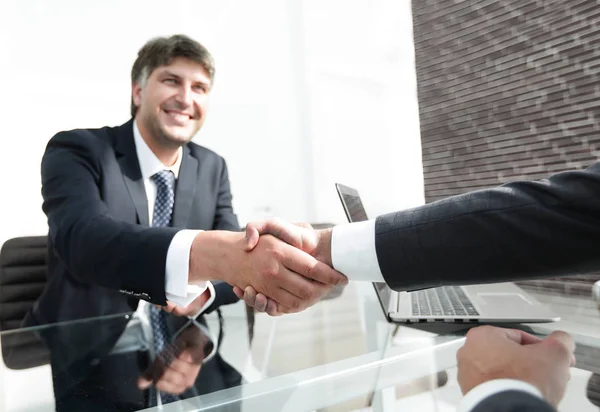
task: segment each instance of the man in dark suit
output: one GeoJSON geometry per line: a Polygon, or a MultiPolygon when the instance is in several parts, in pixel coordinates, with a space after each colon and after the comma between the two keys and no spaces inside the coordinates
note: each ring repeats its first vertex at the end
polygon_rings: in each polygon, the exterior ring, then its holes
{"type": "MultiPolygon", "coordinates": [[[[379,216],[375,220],[341,225],[331,229],[316,231],[296,226],[277,219],[247,225],[247,251],[262,241],[261,234],[272,234],[316,257],[347,276],[349,280],[361,280],[386,283],[394,290],[407,290],[453,284],[460,285],[591,272],[600,269],[600,255],[596,249],[600,237],[600,162],[584,170],[559,173],[541,181],[522,181],[451,197],[415,208],[379,216]]],[[[258,310],[264,310],[273,315],[290,312],[284,304],[249,287],[244,290],[234,287],[236,294],[258,310]]]]}
{"type": "MultiPolygon", "coordinates": [[[[132,119],[121,126],[60,132],[50,140],[42,161],[42,180],[43,208],[49,222],[49,261],[47,286],[25,321],[25,325],[37,325],[135,311],[149,319],[152,337],[152,351],[157,357],[167,349],[170,338],[187,319],[166,314],[194,316],[237,300],[229,285],[253,285],[258,290],[300,310],[329,291],[334,283],[345,282],[343,276],[308,255],[274,238],[267,240],[268,246],[250,255],[243,250],[244,237],[232,208],[227,165],[219,155],[190,141],[204,123],[214,75],[212,56],[203,46],[185,36],[176,36],[153,39],[141,48],[132,69],[132,119]],[[138,305],[144,300],[153,304],[138,305]]],[[[68,332],[49,338],[61,356],[53,356],[57,408],[76,398],[85,399],[104,382],[120,378],[115,374],[141,370],[147,366],[135,354],[124,360],[109,354],[126,327],[94,330],[94,345],[85,347],[88,340],[68,332]],[[72,351],[59,351],[61,341],[65,348],[72,341],[72,351]]],[[[200,369],[197,358],[183,352],[169,361],[160,375],[150,379],[127,379],[114,396],[123,404],[139,406],[141,390],[152,383],[162,393],[157,402],[169,402],[194,385],[200,393],[222,389],[240,382],[240,376],[218,356],[203,365],[201,379],[195,379],[200,369]]]]}
{"type": "Polygon", "coordinates": [[[251,223],[247,227],[256,244],[259,233],[272,233],[291,244],[301,245],[302,249],[321,259],[343,273],[351,280],[385,281],[393,290],[404,290],[453,284],[460,285],[582,273],[600,270],[600,255],[597,251],[597,244],[600,239],[600,162],[584,170],[561,172],[541,181],[519,181],[492,188],[454,196],[415,208],[388,214],[367,221],[340,225],[332,229],[313,231],[275,219],[264,222],[251,223]]]}

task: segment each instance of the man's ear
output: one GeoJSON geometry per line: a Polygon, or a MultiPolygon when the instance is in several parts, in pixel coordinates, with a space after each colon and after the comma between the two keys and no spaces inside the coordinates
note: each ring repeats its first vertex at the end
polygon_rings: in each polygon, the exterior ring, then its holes
{"type": "Polygon", "coordinates": [[[142,92],[142,88],[138,82],[132,84],[132,99],[135,106],[139,107],[141,104],[142,92]]]}

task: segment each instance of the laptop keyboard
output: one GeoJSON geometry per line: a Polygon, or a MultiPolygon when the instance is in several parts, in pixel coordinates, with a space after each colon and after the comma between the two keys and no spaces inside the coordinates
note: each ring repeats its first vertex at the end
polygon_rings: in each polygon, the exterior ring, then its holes
{"type": "Polygon", "coordinates": [[[457,286],[445,286],[436,288],[417,291],[411,293],[412,312],[413,316],[478,316],[479,314],[470,300],[466,295],[461,287],[457,286]]]}

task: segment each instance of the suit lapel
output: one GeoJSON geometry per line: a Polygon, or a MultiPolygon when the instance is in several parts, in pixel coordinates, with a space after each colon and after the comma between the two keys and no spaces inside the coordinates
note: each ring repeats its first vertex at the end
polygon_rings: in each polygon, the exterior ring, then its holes
{"type": "Polygon", "coordinates": [[[188,147],[184,145],[183,150],[183,157],[177,182],[175,193],[175,200],[172,223],[172,227],[182,228],[186,227],[189,219],[198,181],[198,160],[192,156],[188,147]]]}
{"type": "Polygon", "coordinates": [[[135,146],[133,135],[133,119],[117,128],[116,146],[117,157],[124,179],[126,185],[136,210],[140,225],[149,226],[148,206],[146,193],[135,146]]]}

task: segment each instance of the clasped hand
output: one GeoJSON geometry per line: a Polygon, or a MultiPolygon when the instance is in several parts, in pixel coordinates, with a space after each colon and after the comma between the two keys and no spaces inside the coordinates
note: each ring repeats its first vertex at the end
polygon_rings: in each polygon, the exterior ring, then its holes
{"type": "MultiPolygon", "coordinates": [[[[346,284],[348,280],[345,276],[331,268],[332,266],[330,246],[331,230],[316,231],[308,223],[293,224],[274,218],[265,221],[251,222],[246,227],[245,250],[251,252],[262,242],[274,237],[283,242],[314,258],[317,262],[307,270],[300,272],[304,277],[304,287],[298,290],[305,293],[299,296],[299,300],[282,301],[278,300],[267,293],[260,293],[261,289],[256,288],[252,283],[243,289],[237,285],[233,289],[235,294],[249,306],[260,312],[266,312],[272,316],[278,316],[284,313],[296,312],[312,305],[318,301],[329,292],[334,285],[346,284]]],[[[301,256],[298,252],[294,252],[299,256],[301,256]]]]}
{"type": "Polygon", "coordinates": [[[191,323],[170,343],[157,355],[152,363],[137,380],[138,389],[145,390],[153,383],[157,390],[175,395],[179,395],[194,385],[206,355],[211,352],[213,343],[198,327],[191,323]]]}
{"type": "MultiPolygon", "coordinates": [[[[258,311],[265,311],[272,315],[299,312],[316,303],[330,291],[333,286],[347,284],[347,278],[332,268],[330,248],[331,230],[315,231],[309,224],[295,225],[276,218],[260,222],[254,222],[247,225],[245,233],[225,231],[210,231],[200,232],[195,238],[190,251],[189,283],[198,284],[207,280],[221,280],[233,286],[236,295],[258,311]]],[[[204,303],[200,298],[185,308],[177,308],[172,304],[168,304],[164,309],[178,315],[190,316],[204,303]]]]}

